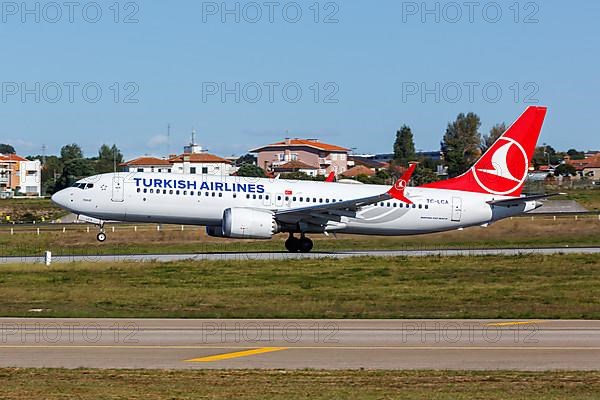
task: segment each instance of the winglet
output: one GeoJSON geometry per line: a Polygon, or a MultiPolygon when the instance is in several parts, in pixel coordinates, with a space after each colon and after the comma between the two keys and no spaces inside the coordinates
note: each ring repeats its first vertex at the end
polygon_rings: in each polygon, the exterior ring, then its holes
{"type": "Polygon", "coordinates": [[[326,178],[325,182],[334,182],[336,177],[336,175],[334,171],[331,171],[327,178],[326,178]]]}
{"type": "Polygon", "coordinates": [[[412,201],[407,198],[404,193],[407,186],[416,168],[417,163],[411,163],[409,167],[403,175],[394,185],[387,193],[396,199],[408,204],[413,204],[412,201]]]}

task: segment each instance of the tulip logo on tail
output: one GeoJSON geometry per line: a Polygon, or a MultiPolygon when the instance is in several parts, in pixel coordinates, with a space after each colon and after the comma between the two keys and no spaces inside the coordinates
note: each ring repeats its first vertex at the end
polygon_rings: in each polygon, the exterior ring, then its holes
{"type": "Polygon", "coordinates": [[[472,170],[475,180],[482,189],[491,194],[498,195],[507,195],[516,191],[526,181],[528,170],[528,157],[522,145],[514,139],[506,137],[501,137],[487,153],[480,159],[472,170]]]}

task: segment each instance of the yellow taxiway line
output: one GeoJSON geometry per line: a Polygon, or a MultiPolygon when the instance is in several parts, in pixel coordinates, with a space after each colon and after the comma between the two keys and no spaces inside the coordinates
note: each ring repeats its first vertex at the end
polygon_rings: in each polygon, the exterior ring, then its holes
{"type": "Polygon", "coordinates": [[[536,324],[540,324],[549,321],[545,321],[537,320],[535,321],[515,321],[511,322],[491,323],[485,325],[488,326],[499,327],[510,326],[527,325],[536,324]]]}
{"type": "Polygon", "coordinates": [[[186,360],[184,361],[188,362],[211,362],[224,360],[243,357],[285,350],[288,348],[284,347],[263,347],[265,348],[260,348],[243,351],[232,352],[197,358],[186,360]]]}

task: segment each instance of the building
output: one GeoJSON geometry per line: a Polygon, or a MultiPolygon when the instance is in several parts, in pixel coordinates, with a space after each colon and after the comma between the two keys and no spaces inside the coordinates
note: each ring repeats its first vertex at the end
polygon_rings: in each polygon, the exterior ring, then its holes
{"type": "Polygon", "coordinates": [[[273,172],[277,174],[286,173],[290,173],[299,172],[304,173],[310,176],[314,177],[318,175],[319,168],[314,166],[309,165],[297,160],[294,160],[279,166],[273,167],[273,172]]]}
{"type": "Polygon", "coordinates": [[[237,170],[232,161],[215,155],[204,152],[205,153],[184,153],[180,155],[169,158],[168,162],[171,164],[173,173],[197,174],[210,175],[231,175],[237,171],[237,170]]]}
{"type": "Polygon", "coordinates": [[[172,168],[172,164],[167,160],[154,157],[144,156],[146,157],[140,157],[130,161],[125,162],[119,165],[123,168],[123,172],[155,172],[170,173],[172,168]]]}
{"type": "Polygon", "coordinates": [[[251,150],[249,152],[257,154],[258,166],[264,169],[267,173],[273,172],[278,168],[293,161],[297,161],[316,169],[318,175],[327,175],[332,171],[337,175],[343,174],[348,168],[348,155],[349,149],[334,145],[323,143],[316,139],[293,139],[287,138],[283,141],[274,143],[251,150]]]}
{"type": "Polygon", "coordinates": [[[8,154],[6,155],[0,154],[0,196],[3,198],[11,197],[15,195],[41,196],[41,162],[38,160],[31,161],[14,154],[8,154]]]}
{"type": "Polygon", "coordinates": [[[593,181],[600,181],[600,153],[592,153],[587,157],[583,159],[579,160],[575,160],[568,158],[565,159],[565,162],[571,165],[575,168],[577,172],[577,176],[581,179],[587,179],[593,181]]]}
{"type": "Polygon", "coordinates": [[[364,165],[356,165],[345,172],[341,175],[345,178],[349,178],[354,179],[360,176],[365,176],[370,177],[374,176],[376,172],[372,169],[364,165]]]}
{"type": "Polygon", "coordinates": [[[232,161],[209,153],[201,146],[195,142],[195,130],[192,134],[192,139],[190,143],[184,147],[184,153],[177,155],[171,155],[167,158],[159,158],[146,156],[137,158],[130,161],[125,162],[120,165],[125,172],[154,172],[188,174],[219,175],[231,175],[238,170],[232,161]]]}
{"type": "Polygon", "coordinates": [[[377,161],[371,158],[358,156],[349,156],[348,162],[348,166],[351,168],[357,166],[363,166],[368,168],[375,172],[389,168],[389,163],[377,161]]]}

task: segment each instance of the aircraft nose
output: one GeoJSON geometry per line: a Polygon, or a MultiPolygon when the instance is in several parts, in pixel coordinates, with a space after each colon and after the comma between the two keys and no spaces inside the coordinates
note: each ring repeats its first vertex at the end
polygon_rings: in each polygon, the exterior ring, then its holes
{"type": "Polygon", "coordinates": [[[56,193],[51,196],[51,201],[57,205],[64,208],[67,206],[68,200],[68,194],[66,189],[63,189],[56,193]]]}

